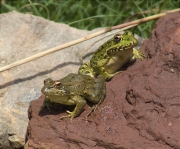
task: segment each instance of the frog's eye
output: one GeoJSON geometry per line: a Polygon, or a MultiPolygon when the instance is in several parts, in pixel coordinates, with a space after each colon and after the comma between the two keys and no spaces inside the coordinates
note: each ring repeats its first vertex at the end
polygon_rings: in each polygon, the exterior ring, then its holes
{"type": "Polygon", "coordinates": [[[56,83],[55,81],[55,87],[60,87],[61,83],[62,82],[57,81],[56,83]]]}
{"type": "Polygon", "coordinates": [[[116,43],[122,40],[122,36],[120,34],[116,34],[114,37],[114,42],[116,42],[116,43]]]}

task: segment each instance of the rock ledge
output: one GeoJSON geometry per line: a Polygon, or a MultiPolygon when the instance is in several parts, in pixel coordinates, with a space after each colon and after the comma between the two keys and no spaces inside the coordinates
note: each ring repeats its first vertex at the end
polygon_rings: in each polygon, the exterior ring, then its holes
{"type": "Polygon", "coordinates": [[[58,108],[54,108],[52,115],[46,110],[40,114],[39,112],[43,102],[44,96],[42,96],[38,99],[31,102],[29,108],[29,122],[27,132],[26,149],[45,148],[70,148],[77,149],[81,148],[92,149],[129,149],[133,148],[144,149],[180,149],[180,95],[180,12],[176,12],[167,15],[158,20],[152,33],[150,39],[146,40],[140,49],[145,52],[148,58],[142,61],[138,60],[124,71],[120,74],[115,76],[112,81],[107,83],[107,95],[104,101],[95,112],[86,119],[85,116],[90,109],[89,105],[85,107],[85,111],[71,123],[69,119],[59,120],[59,117],[65,113],[60,106],[58,108]]]}

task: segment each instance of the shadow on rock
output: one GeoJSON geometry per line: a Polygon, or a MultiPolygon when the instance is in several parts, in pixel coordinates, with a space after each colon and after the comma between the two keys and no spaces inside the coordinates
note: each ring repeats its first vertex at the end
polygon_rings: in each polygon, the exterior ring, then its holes
{"type": "Polygon", "coordinates": [[[57,69],[64,67],[68,65],[80,65],[80,63],[76,62],[65,62],[67,63],[63,63],[56,66],[55,67],[45,71],[43,71],[31,76],[23,78],[19,78],[14,80],[1,85],[0,84],[0,89],[4,88],[8,86],[20,83],[31,80],[39,76],[40,76],[51,73],[52,72],[56,70],[57,69]]]}

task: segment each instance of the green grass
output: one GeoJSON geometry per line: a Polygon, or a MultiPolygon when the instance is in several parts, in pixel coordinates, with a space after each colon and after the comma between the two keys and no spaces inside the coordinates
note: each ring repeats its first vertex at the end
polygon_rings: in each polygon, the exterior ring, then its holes
{"type": "MultiPolygon", "coordinates": [[[[0,9],[1,9],[0,13],[6,13],[15,10],[22,13],[28,13],[48,19],[57,22],[64,23],[79,29],[91,30],[95,28],[112,26],[120,24],[126,21],[130,21],[153,15],[159,13],[163,10],[170,10],[180,8],[180,0],[78,0],[80,1],[74,0],[31,0],[33,1],[27,0],[1,0],[1,5],[0,9]]],[[[143,24],[133,28],[132,31],[141,36],[148,37],[154,26],[155,21],[151,21],[143,24]]]]}

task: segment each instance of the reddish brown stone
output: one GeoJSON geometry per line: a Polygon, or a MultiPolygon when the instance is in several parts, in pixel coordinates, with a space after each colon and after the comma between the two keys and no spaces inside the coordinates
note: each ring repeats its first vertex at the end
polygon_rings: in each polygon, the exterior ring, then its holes
{"type": "Polygon", "coordinates": [[[66,108],[60,108],[63,106],[60,105],[52,109],[53,114],[46,109],[39,113],[41,107],[43,103],[44,96],[42,96],[38,99],[31,102],[28,113],[29,113],[29,123],[27,131],[27,136],[26,149],[45,148],[60,149],[58,148],[89,149],[156,149],[180,149],[180,12],[176,12],[165,16],[158,20],[152,33],[150,38],[143,43],[141,50],[145,52],[147,56],[147,59],[137,61],[120,74],[115,76],[111,81],[107,83],[107,93],[106,98],[96,111],[87,118],[85,116],[91,108],[87,104],[85,111],[78,117],[73,119],[73,123],[68,119],[59,120],[59,117],[65,114],[66,108]]]}

